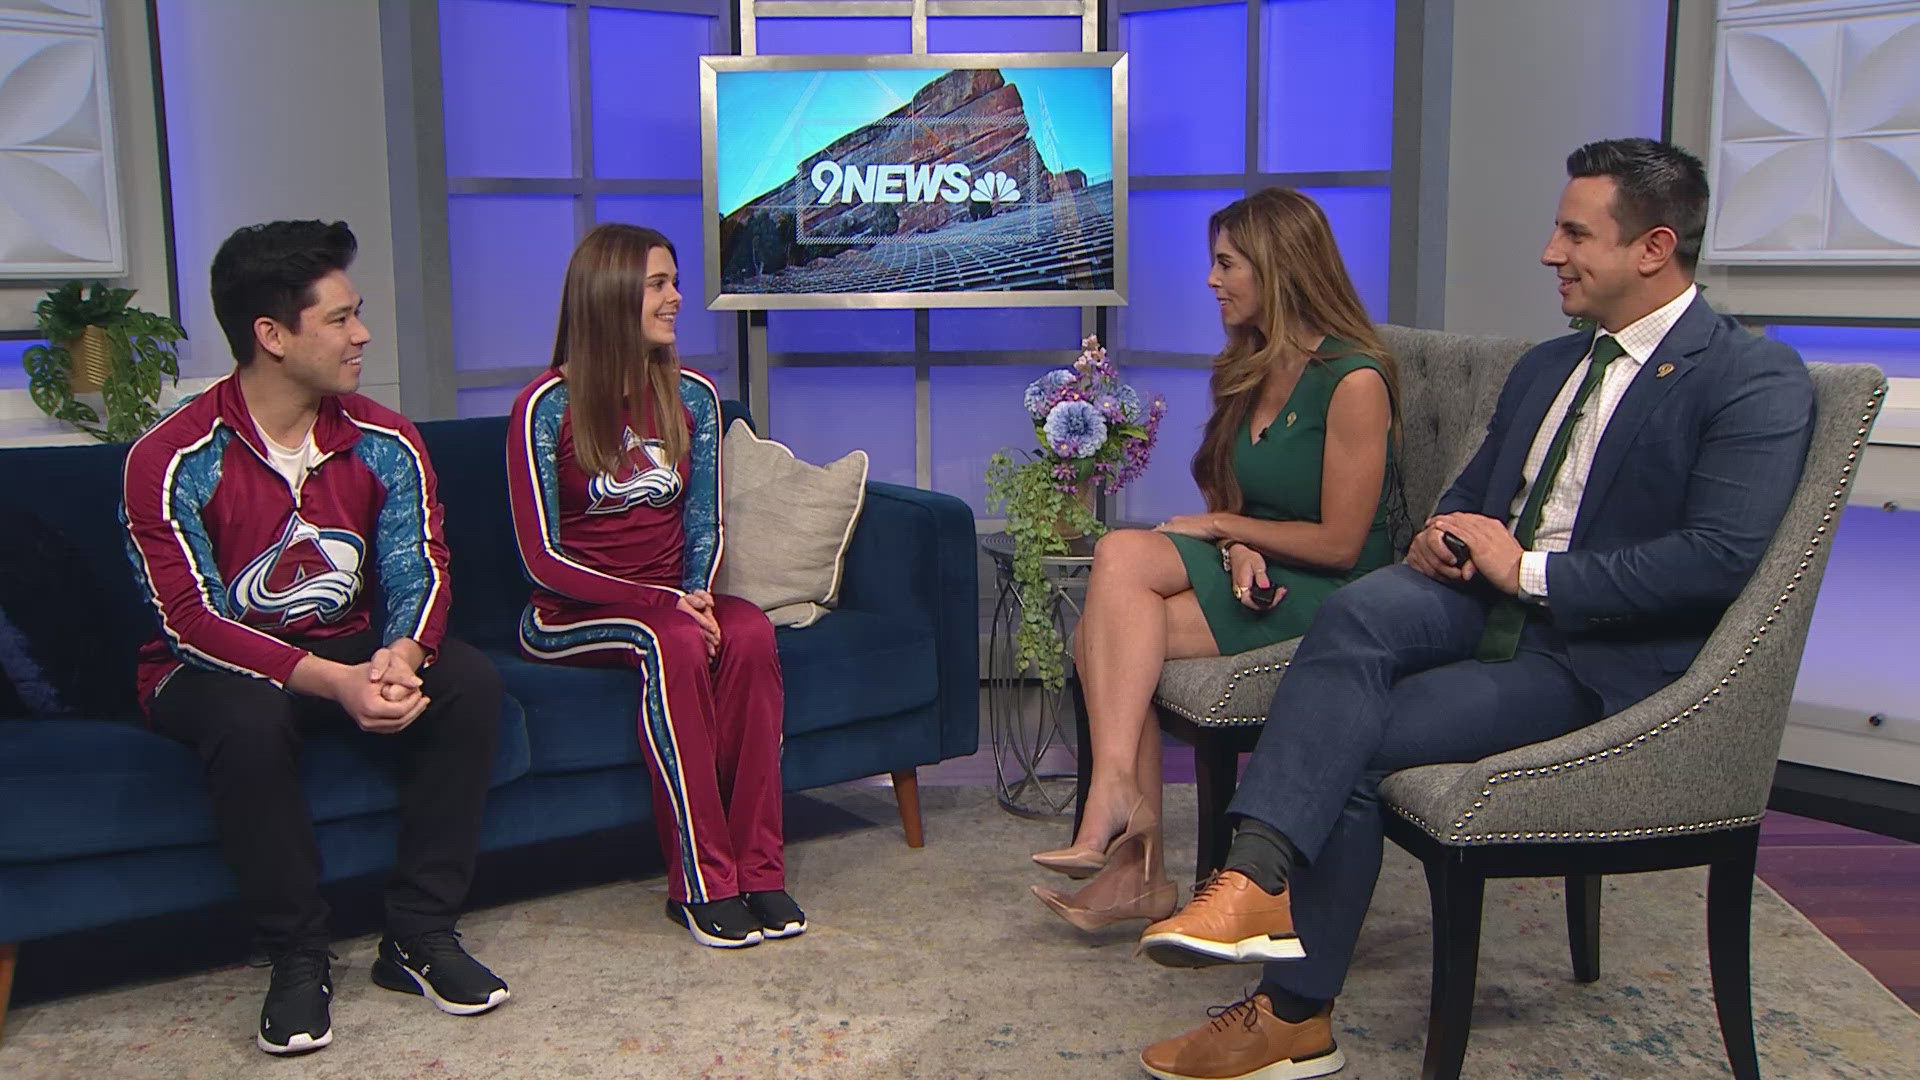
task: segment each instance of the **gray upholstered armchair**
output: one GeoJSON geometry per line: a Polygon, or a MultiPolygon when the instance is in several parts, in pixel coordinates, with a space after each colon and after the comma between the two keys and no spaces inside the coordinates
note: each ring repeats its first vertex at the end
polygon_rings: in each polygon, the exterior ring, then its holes
{"type": "Polygon", "coordinates": [[[1685,675],[1646,700],[1576,732],[1470,763],[1424,766],[1392,774],[1380,787],[1389,838],[1422,859],[1428,875],[1434,918],[1434,974],[1424,1077],[1458,1077],[1470,1029],[1484,882],[1489,877],[1565,876],[1570,940],[1575,978],[1589,982],[1599,977],[1598,915],[1601,875],[1708,864],[1708,947],[1717,1010],[1734,1075],[1745,1080],[1759,1076],[1749,1005],[1749,920],[1757,841],[1816,596],[1831,547],[1830,539],[1887,383],[1872,365],[1811,365],[1816,394],[1816,424],[1807,462],[1789,509],[1761,565],[1685,675]]]}

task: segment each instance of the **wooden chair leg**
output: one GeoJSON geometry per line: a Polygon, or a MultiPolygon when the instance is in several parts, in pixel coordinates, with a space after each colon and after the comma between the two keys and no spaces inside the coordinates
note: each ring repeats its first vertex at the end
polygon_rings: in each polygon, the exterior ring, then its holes
{"type": "Polygon", "coordinates": [[[1750,971],[1750,928],[1752,891],[1757,852],[1757,833],[1727,857],[1711,864],[1708,888],[1708,940],[1712,986],[1723,1039],[1733,1074],[1737,1080],[1758,1080],[1759,1073],[1752,1021],[1750,971]]]}
{"type": "Polygon", "coordinates": [[[892,771],[891,777],[907,843],[910,848],[922,848],[924,843],[916,768],[892,771]]]}
{"type": "Polygon", "coordinates": [[[1600,978],[1600,935],[1601,875],[1570,875],[1565,880],[1567,921],[1572,964],[1575,980],[1587,984],[1600,978]]]}
{"type": "Polygon", "coordinates": [[[1194,744],[1198,815],[1197,853],[1195,880],[1199,881],[1221,868],[1225,861],[1232,836],[1232,824],[1227,812],[1237,786],[1238,755],[1224,739],[1206,735],[1194,744]]]}
{"type": "Polygon", "coordinates": [[[17,944],[13,943],[0,944],[0,1039],[4,1038],[4,1027],[12,986],[17,957],[17,944]]]}
{"type": "Polygon", "coordinates": [[[1485,877],[1444,854],[1426,863],[1433,920],[1434,956],[1428,1033],[1421,1080],[1459,1080],[1468,1041],[1477,976],[1477,966],[1485,877]]]}

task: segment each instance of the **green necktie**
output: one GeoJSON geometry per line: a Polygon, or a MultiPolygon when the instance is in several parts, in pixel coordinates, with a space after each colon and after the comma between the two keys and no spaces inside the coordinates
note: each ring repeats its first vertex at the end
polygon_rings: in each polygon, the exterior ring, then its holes
{"type": "MultiPolygon", "coordinates": [[[[1565,460],[1575,424],[1613,361],[1625,355],[1625,350],[1612,335],[1597,335],[1593,346],[1591,363],[1553,438],[1519,517],[1515,536],[1522,549],[1531,550],[1547,498],[1557,479],[1565,460]]],[[[1476,659],[1491,662],[1510,660],[1515,656],[1527,615],[1527,604],[1516,597],[1502,595],[1492,607],[1476,651],[1476,659]]]]}

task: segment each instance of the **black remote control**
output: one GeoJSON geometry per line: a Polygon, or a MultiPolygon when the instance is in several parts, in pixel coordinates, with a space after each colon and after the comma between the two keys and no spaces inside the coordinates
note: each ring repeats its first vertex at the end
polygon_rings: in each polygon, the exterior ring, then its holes
{"type": "Polygon", "coordinates": [[[1470,559],[1470,550],[1467,544],[1452,533],[1443,531],[1442,534],[1443,542],[1454,558],[1454,563],[1456,567],[1464,565],[1470,559]]]}
{"type": "Polygon", "coordinates": [[[1263,609],[1272,607],[1277,599],[1278,587],[1270,582],[1266,587],[1255,584],[1250,587],[1249,598],[1258,606],[1263,609]]]}

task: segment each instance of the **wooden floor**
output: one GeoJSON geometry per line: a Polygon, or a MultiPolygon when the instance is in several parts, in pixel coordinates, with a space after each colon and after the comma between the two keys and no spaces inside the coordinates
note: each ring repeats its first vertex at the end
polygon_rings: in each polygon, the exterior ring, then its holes
{"type": "MultiPolygon", "coordinates": [[[[1920,845],[1801,817],[1770,812],[1762,826],[1757,874],[1847,953],[1915,1010],[1920,1012],[1920,845]]],[[[981,752],[919,771],[923,784],[991,784],[995,778],[993,758],[983,731],[981,752]]],[[[1164,751],[1164,774],[1170,783],[1193,781],[1191,749],[1169,740],[1164,751]]],[[[1071,771],[1072,759],[1063,753],[1049,763],[1071,771]]],[[[1061,843],[1068,842],[1064,820],[1061,843]]]]}

